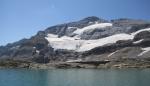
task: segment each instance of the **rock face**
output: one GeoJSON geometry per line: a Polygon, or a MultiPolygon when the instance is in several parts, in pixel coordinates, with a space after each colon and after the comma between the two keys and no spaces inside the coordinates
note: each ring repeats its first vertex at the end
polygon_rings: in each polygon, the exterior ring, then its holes
{"type": "Polygon", "coordinates": [[[143,39],[149,39],[150,37],[150,32],[148,31],[143,31],[135,35],[134,40],[135,41],[137,41],[143,39]]]}
{"type": "Polygon", "coordinates": [[[43,31],[39,31],[35,36],[33,36],[29,39],[23,39],[19,41],[14,43],[8,44],[5,46],[0,46],[0,59],[7,59],[36,62],[39,63],[46,63],[59,61],[64,62],[70,60],[79,60],[77,59],[86,60],[113,60],[128,59],[126,58],[133,59],[148,59],[149,58],[150,51],[149,46],[150,48],[150,22],[141,20],[125,19],[117,19],[109,21],[92,16],[93,17],[88,17],[83,19],[79,21],[62,24],[50,27],[43,31]],[[118,34],[126,34],[124,35],[119,35],[122,36],[128,36],[126,37],[121,37],[124,39],[122,39],[117,36],[114,36],[118,34]],[[48,38],[50,37],[47,35],[51,35],[52,38],[48,38]],[[117,41],[113,41],[111,40],[115,40],[118,39],[117,41]],[[82,49],[82,51],[78,50],[82,49]],[[110,38],[112,37],[113,39],[110,38]],[[110,40],[105,40],[108,39],[110,40]]]}

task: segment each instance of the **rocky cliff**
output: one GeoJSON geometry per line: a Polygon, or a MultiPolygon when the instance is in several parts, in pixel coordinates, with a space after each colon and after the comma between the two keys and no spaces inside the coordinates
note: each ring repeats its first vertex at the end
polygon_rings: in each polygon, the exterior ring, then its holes
{"type": "Polygon", "coordinates": [[[30,62],[45,63],[57,62],[78,61],[76,60],[85,61],[102,61],[106,60],[113,61],[119,61],[123,59],[149,60],[150,58],[150,22],[142,20],[127,19],[125,18],[112,20],[110,21],[96,17],[92,16],[93,17],[88,17],[78,21],[56,25],[48,28],[43,31],[39,31],[36,35],[31,37],[30,39],[23,39],[14,43],[7,44],[6,46],[1,46],[0,49],[0,59],[3,60],[7,59],[11,60],[32,61],[30,62]]]}

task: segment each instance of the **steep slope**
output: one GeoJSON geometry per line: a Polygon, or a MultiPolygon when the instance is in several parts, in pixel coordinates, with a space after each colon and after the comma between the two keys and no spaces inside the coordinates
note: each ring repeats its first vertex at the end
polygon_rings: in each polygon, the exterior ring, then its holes
{"type": "Polygon", "coordinates": [[[92,16],[93,17],[88,17],[83,19],[79,21],[68,23],[58,25],[50,27],[43,31],[39,31],[36,35],[31,37],[30,39],[24,39],[14,43],[9,44],[5,46],[1,46],[0,49],[0,58],[3,59],[23,60],[24,61],[33,61],[41,63],[47,63],[53,61],[65,61],[78,59],[87,60],[118,60],[122,58],[133,58],[137,59],[142,58],[146,59],[149,58],[150,50],[149,51],[150,43],[150,22],[145,21],[141,20],[125,19],[118,19],[109,21],[92,16]]]}

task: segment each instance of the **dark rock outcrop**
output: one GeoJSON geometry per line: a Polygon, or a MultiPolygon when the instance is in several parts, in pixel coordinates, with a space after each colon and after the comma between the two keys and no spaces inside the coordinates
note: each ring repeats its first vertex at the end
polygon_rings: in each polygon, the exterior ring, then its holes
{"type": "Polygon", "coordinates": [[[143,39],[150,39],[150,32],[148,31],[143,31],[135,35],[134,39],[132,40],[137,41],[143,39]]]}

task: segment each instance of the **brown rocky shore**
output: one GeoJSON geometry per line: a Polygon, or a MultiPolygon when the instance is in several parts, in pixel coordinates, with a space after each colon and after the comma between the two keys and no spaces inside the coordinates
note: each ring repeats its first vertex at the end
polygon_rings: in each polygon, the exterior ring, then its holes
{"type": "Polygon", "coordinates": [[[52,62],[45,64],[31,62],[23,61],[16,61],[8,60],[6,61],[0,61],[0,68],[19,68],[34,69],[55,69],[59,68],[61,69],[76,68],[88,68],[103,69],[119,68],[150,68],[150,61],[142,60],[138,60],[140,61],[136,60],[137,61],[133,60],[129,60],[115,61],[98,61],[82,62],[52,62]]]}

